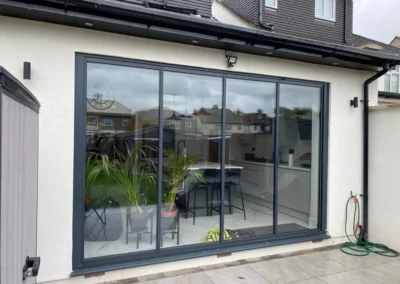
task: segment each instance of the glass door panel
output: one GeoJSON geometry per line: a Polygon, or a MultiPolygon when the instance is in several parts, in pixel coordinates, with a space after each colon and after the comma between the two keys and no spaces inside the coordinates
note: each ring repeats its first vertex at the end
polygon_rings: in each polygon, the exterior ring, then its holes
{"type": "Polygon", "coordinates": [[[239,239],[273,234],[274,168],[274,135],[273,126],[275,121],[276,89],[276,84],[249,80],[227,79],[226,86],[226,155],[225,184],[225,204],[224,227],[230,239],[239,239]]]}
{"type": "Polygon", "coordinates": [[[277,179],[278,187],[278,220],[277,229],[278,233],[285,233],[310,229],[314,229],[318,227],[319,191],[320,186],[319,175],[320,164],[319,163],[320,154],[321,102],[321,88],[281,84],[279,95],[279,159],[277,179]]]}
{"type": "Polygon", "coordinates": [[[86,120],[86,159],[85,176],[84,221],[84,257],[89,258],[135,252],[155,249],[157,205],[157,177],[155,165],[157,156],[159,93],[159,71],[146,69],[94,63],[88,63],[87,67],[86,120]]]}
{"type": "Polygon", "coordinates": [[[221,153],[222,99],[222,78],[174,72],[164,72],[163,117],[163,164],[161,228],[161,247],[169,247],[213,242],[219,240],[220,211],[218,206],[221,186],[220,177],[221,153]]]}

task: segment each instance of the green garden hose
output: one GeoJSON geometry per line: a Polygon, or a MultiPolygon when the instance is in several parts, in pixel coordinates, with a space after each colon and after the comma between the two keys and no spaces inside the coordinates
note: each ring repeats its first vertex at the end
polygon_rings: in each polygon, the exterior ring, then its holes
{"type": "Polygon", "coordinates": [[[366,256],[371,253],[375,253],[383,256],[392,257],[398,257],[400,253],[382,244],[363,241],[357,236],[357,232],[359,227],[360,221],[360,207],[359,202],[356,196],[351,196],[348,200],[346,206],[345,230],[347,239],[350,241],[345,243],[340,247],[341,251],[349,255],[356,256],[366,256]],[[353,225],[353,235],[357,241],[353,242],[350,238],[347,231],[347,224],[348,210],[349,204],[353,200],[355,204],[354,212],[353,225]]]}

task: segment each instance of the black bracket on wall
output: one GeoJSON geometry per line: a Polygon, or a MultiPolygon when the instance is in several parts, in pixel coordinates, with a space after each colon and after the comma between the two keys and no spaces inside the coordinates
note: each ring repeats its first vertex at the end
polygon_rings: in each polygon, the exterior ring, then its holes
{"type": "Polygon", "coordinates": [[[25,266],[24,264],[23,271],[23,282],[26,278],[31,277],[35,277],[38,275],[40,264],[40,257],[31,257],[27,256],[25,266]]]}
{"type": "Polygon", "coordinates": [[[358,108],[359,104],[359,101],[358,97],[354,97],[353,100],[350,100],[350,106],[355,107],[353,108],[358,108]]]}

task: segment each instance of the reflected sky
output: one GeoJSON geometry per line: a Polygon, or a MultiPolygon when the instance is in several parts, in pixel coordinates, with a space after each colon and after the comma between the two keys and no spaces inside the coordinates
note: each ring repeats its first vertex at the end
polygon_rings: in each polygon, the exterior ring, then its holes
{"type": "MultiPolygon", "coordinates": [[[[159,85],[159,71],[146,69],[93,63],[88,63],[87,94],[90,99],[97,91],[116,100],[135,112],[158,107],[159,85]]],[[[215,104],[221,109],[222,101],[222,77],[203,76],[172,72],[164,72],[164,107],[184,113],[186,109],[190,112],[201,107],[210,108],[215,104]]],[[[275,98],[275,83],[269,83],[245,80],[227,79],[227,107],[235,112],[238,108],[242,113],[254,113],[261,108],[268,116],[274,116],[275,98]]],[[[319,88],[288,85],[281,84],[280,105],[287,108],[302,107],[309,107],[313,105],[319,105],[321,92],[319,88]]]]}
{"type": "Polygon", "coordinates": [[[256,113],[258,109],[262,109],[264,113],[271,117],[275,116],[274,112],[275,106],[275,83],[269,83],[245,80],[227,79],[227,108],[237,111],[235,110],[239,109],[243,113],[256,113]]]}
{"type": "Polygon", "coordinates": [[[321,90],[320,88],[301,86],[293,85],[287,85],[281,84],[280,95],[280,106],[291,109],[296,108],[294,107],[301,108],[308,108],[312,107],[314,112],[320,112],[320,108],[321,90]]]}
{"type": "Polygon", "coordinates": [[[205,76],[181,73],[173,72],[164,72],[164,107],[168,107],[176,110],[179,112],[183,112],[187,109],[189,113],[196,109],[200,109],[201,107],[210,108],[214,105],[218,105],[220,109],[222,105],[222,77],[217,77],[205,76]]]}

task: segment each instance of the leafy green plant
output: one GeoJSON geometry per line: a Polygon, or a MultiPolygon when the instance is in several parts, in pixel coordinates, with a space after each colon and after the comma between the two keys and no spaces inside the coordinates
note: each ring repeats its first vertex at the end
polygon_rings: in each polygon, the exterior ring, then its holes
{"type": "Polygon", "coordinates": [[[90,198],[92,194],[91,195],[92,186],[103,172],[103,169],[101,165],[98,161],[96,157],[96,154],[92,153],[90,154],[89,154],[86,160],[85,177],[85,197],[90,198]]]}
{"type": "Polygon", "coordinates": [[[142,148],[142,144],[138,143],[130,147],[126,143],[126,154],[114,147],[114,150],[118,159],[112,160],[111,161],[107,155],[101,155],[101,167],[105,174],[118,185],[117,189],[123,193],[131,209],[135,213],[140,214],[144,213],[142,206],[147,204],[147,195],[155,183],[155,174],[150,171],[150,168],[155,166],[153,164],[145,161],[146,155],[142,148]]]}
{"type": "Polygon", "coordinates": [[[177,194],[181,188],[185,180],[190,174],[192,178],[196,181],[200,182],[204,182],[202,174],[198,172],[190,170],[191,162],[196,160],[196,157],[193,156],[181,155],[175,152],[174,149],[166,149],[164,151],[167,161],[163,166],[163,174],[166,176],[163,180],[163,184],[167,185],[167,191],[164,201],[165,209],[172,212],[175,208],[175,199],[177,194]]]}

